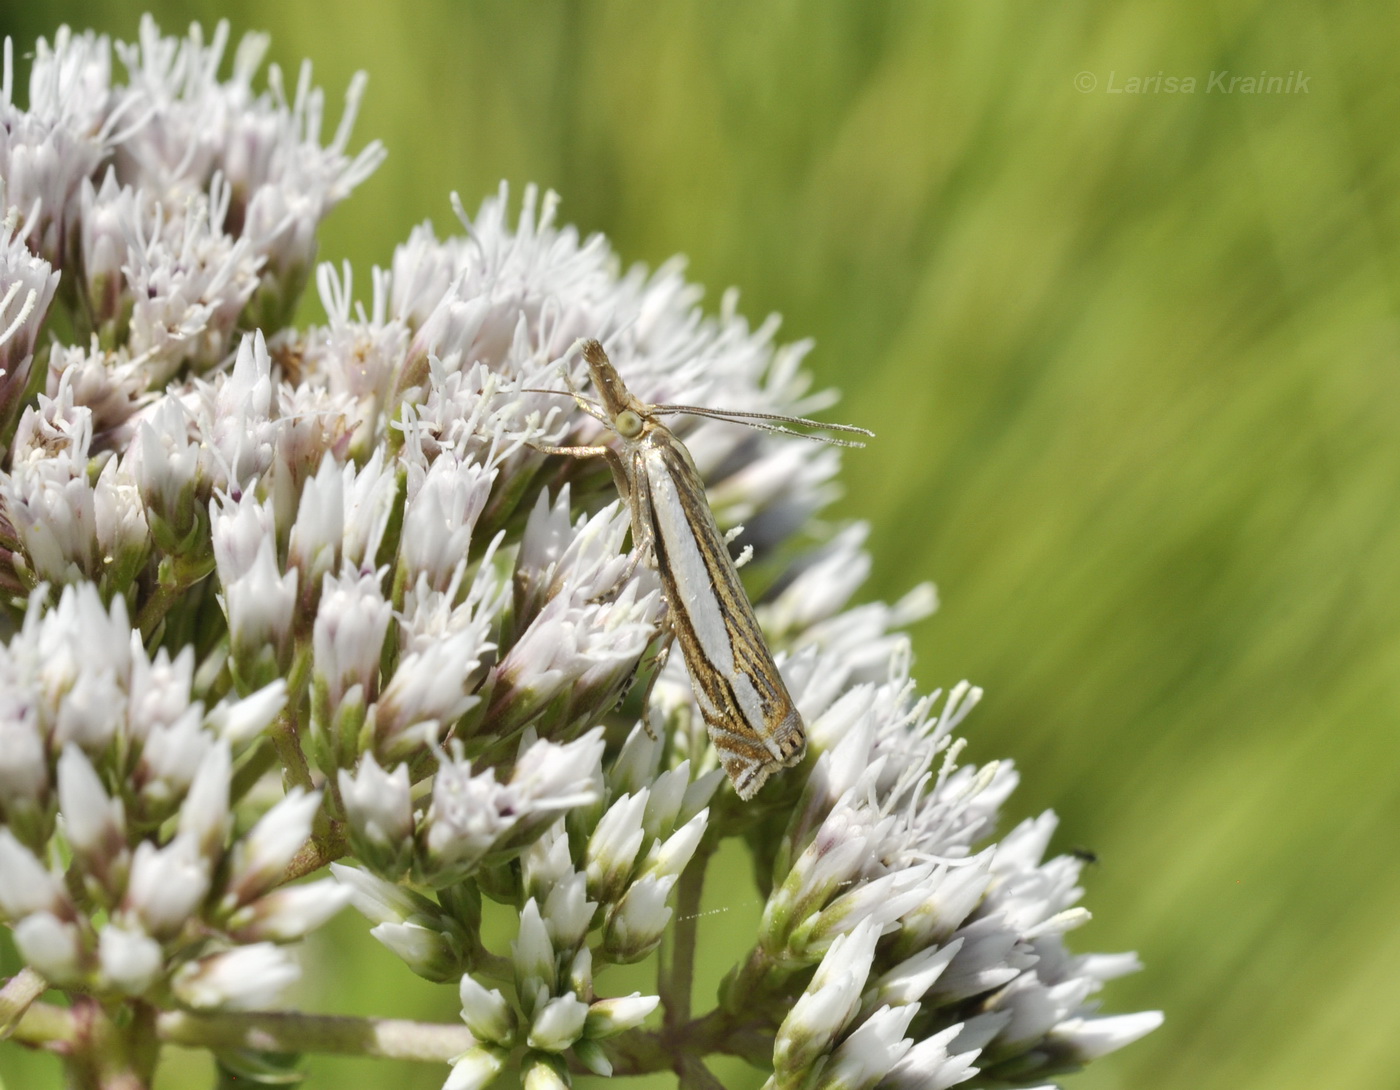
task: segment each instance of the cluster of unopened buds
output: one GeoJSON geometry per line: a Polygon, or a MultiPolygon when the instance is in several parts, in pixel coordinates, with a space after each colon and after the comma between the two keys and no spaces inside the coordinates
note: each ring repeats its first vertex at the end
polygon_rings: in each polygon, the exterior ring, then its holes
{"type": "Polygon", "coordinates": [[[317,223],[381,161],[379,144],[348,152],[359,81],[336,132],[323,143],[323,99],[304,69],[290,95],[275,67],[255,90],[265,41],[247,37],[227,60],[227,27],[170,39],[147,20],[131,45],[65,30],[35,48],[27,105],[17,104],[8,42],[0,114],[0,586],[8,619],[0,655],[0,909],[25,967],[0,989],[4,1044],[52,1050],[75,1087],[149,1086],[163,1043],[290,1052],[326,1049],[445,1062],[452,1090],[516,1078],[533,1090],[570,1085],[575,1076],[674,1071],[685,1088],[718,1086],[703,1058],[726,1052],[771,1073],[770,1087],[1032,1087],[1142,1036],[1161,1016],[1095,1014],[1102,982],[1136,968],[1133,955],[1072,955],[1063,936],[1083,921],[1078,857],[1049,854],[1053,814],[995,833],[1017,776],[1009,763],[962,765],[955,731],[980,694],[971,686],[919,696],[902,628],[934,607],[926,586],[895,604],[848,605],[870,566],[859,525],[819,536],[812,517],[831,498],[839,452],[701,417],[675,420],[721,529],[741,526],[758,622],[807,729],[808,755],[744,803],[724,776],[681,654],[655,662],[672,615],[654,554],[637,563],[633,516],[601,459],[566,459],[541,448],[608,443],[607,430],[558,390],[561,367],[581,382],[576,342],[599,337],[638,398],[792,416],[825,407],[799,367],[807,345],[776,346],[774,322],[750,329],[731,295],[709,316],[677,265],[624,271],[604,240],[556,223],[555,197],[527,190],[513,219],[503,190],[445,240],[424,224],[373,274],[368,302],[353,302],[350,272],[315,266],[317,223]],[[458,990],[462,1020],[450,1027],[322,1016],[278,1007],[300,970],[291,946],[349,903],[413,973],[458,990]],[[763,915],[709,1010],[691,1010],[700,899],[706,868],[726,840],[749,854],[763,915]],[[609,994],[604,969],[649,960],[659,965],[654,993],[609,994]],[[314,272],[328,322],[300,330],[289,321],[314,272]],[[481,935],[488,901],[518,921],[510,946],[491,949],[481,935]]]}

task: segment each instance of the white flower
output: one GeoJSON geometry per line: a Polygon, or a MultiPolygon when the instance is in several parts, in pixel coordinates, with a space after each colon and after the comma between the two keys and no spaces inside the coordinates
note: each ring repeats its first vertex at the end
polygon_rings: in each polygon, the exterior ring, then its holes
{"type": "Polygon", "coordinates": [[[890,1006],[915,1005],[935,982],[961,947],[961,940],[954,940],[944,946],[929,946],[882,974],[873,984],[869,1006],[885,1005],[890,1006]]]}
{"type": "Polygon", "coordinates": [[[77,854],[89,856],[114,854],[125,849],[125,818],[121,799],[109,797],[91,763],[81,749],[74,746],[66,746],[59,758],[57,768],[59,804],[65,819],[65,834],[77,854]]]}
{"type": "Polygon", "coordinates": [[[287,689],[285,678],[277,678],[242,699],[236,700],[226,698],[208,712],[204,724],[232,746],[241,748],[264,732],[286,705],[287,689]]]}
{"type": "Polygon", "coordinates": [[[659,996],[644,996],[635,991],[630,996],[597,1000],[589,1006],[584,1032],[586,1038],[601,1039],[626,1031],[638,1025],[656,1009],[660,1001],[659,996]]]}
{"type": "Polygon", "coordinates": [[[245,486],[273,465],[275,439],[281,424],[272,417],[274,391],[271,375],[271,360],[263,333],[260,329],[241,340],[231,370],[218,374],[212,382],[196,382],[193,392],[192,405],[202,443],[200,477],[213,489],[220,489],[237,499],[245,486]]]}
{"type": "Polygon", "coordinates": [[[259,560],[259,555],[269,543],[275,547],[276,522],[272,502],[259,500],[253,492],[249,491],[236,496],[226,495],[217,498],[212,513],[211,525],[212,543],[220,581],[226,587],[247,575],[259,560]]]}
{"type": "Polygon", "coordinates": [[[61,986],[80,984],[84,955],[82,937],[76,924],[47,911],[39,911],[25,917],[14,926],[14,941],[25,962],[31,965],[52,982],[61,986]]]}
{"type": "Polygon", "coordinates": [[[143,208],[140,202],[125,201],[117,215],[125,215],[126,259],[121,269],[127,280],[130,311],[127,343],[133,354],[141,357],[153,386],[165,383],[183,363],[203,372],[224,359],[235,323],[257,286],[260,259],[247,239],[236,239],[223,231],[232,193],[228,183],[216,175],[208,196],[195,192],[175,197],[176,203],[143,208]]]}
{"type": "Polygon", "coordinates": [[[46,391],[50,398],[58,396],[66,385],[75,402],[90,411],[94,434],[99,446],[106,449],[126,449],[123,455],[123,468],[129,472],[133,418],[154,397],[147,389],[148,381],[139,358],[133,359],[124,346],[106,351],[95,337],[86,346],[53,344],[50,349],[46,391]]]}
{"type": "Polygon", "coordinates": [[[521,909],[517,938],[512,942],[511,949],[518,994],[523,1002],[534,998],[538,989],[544,989],[547,994],[554,987],[556,976],[556,964],[555,953],[547,929],[535,900],[531,897],[521,909]]]}
{"type": "Polygon", "coordinates": [[[645,873],[659,875],[670,875],[679,876],[689,862],[700,843],[708,824],[709,810],[703,810],[657,847],[654,854],[649,856],[645,866],[645,873]]]}
{"type": "Polygon", "coordinates": [[[586,898],[586,878],[581,872],[574,872],[567,878],[554,885],[545,900],[543,908],[543,917],[553,945],[557,950],[566,951],[580,946],[588,932],[597,904],[586,898]]]}
{"type": "Polygon", "coordinates": [[[675,875],[656,875],[648,874],[633,882],[608,913],[604,936],[604,947],[610,958],[621,963],[635,961],[649,953],[658,945],[672,916],[672,909],[665,903],[677,879],[675,875]]]}
{"type": "MultiPolygon", "coordinates": [[[[90,411],[71,403],[71,393],[65,389],[58,400],[42,398],[38,408],[27,409],[16,437],[18,455],[9,474],[0,474],[0,507],[12,525],[33,574],[40,578],[69,583],[98,578],[104,573],[106,553],[99,538],[96,485],[88,479],[89,447],[92,439],[90,411]]],[[[112,543],[125,547],[130,528],[116,500],[110,495],[104,497],[102,530],[106,531],[112,543]]]]}
{"type": "Polygon", "coordinates": [[[383,161],[384,149],[375,141],[352,159],[345,153],[363,87],[363,77],[353,80],[341,121],[328,147],[320,146],[325,96],[310,84],[310,66],[304,68],[295,95],[288,98],[277,68],[268,72],[274,93],[255,94],[251,84],[268,45],[265,35],[247,35],[237,48],[231,79],[220,82],[218,69],[229,36],[226,22],[217,26],[213,43],[206,47],[196,25],[184,41],[163,38],[149,15],[142,20],[139,44],[118,44],[117,50],[131,73],[132,85],[156,106],[144,125],[123,143],[128,172],[157,192],[180,192],[219,171],[239,198],[229,215],[266,265],[259,314],[277,325],[290,316],[289,308],[309,274],[317,222],[383,161]]]}
{"type": "Polygon", "coordinates": [[[488,989],[479,983],[469,974],[464,974],[460,980],[459,991],[462,1018],[477,1040],[508,1046],[512,1043],[515,1027],[513,1011],[498,989],[488,989]]]}
{"type": "Polygon", "coordinates": [[[527,597],[526,615],[530,615],[546,600],[566,590],[584,599],[592,599],[617,588],[630,560],[619,551],[630,526],[630,514],[621,502],[614,502],[592,517],[570,526],[568,486],[559,492],[554,506],[548,506],[546,493],[542,492],[527,522],[517,560],[517,576],[538,588],[533,597],[527,597]]]}
{"type": "MultiPolygon", "coordinates": [[[[0,169],[0,290],[0,415],[9,416],[23,394],[29,376],[35,345],[59,281],[59,275],[46,260],[33,254],[26,245],[23,237],[30,229],[30,224],[20,225],[20,209],[8,202],[22,202],[26,215],[33,206],[34,197],[26,195],[24,181],[17,181],[9,169],[0,169]]],[[[0,157],[0,168],[6,166],[0,157]]]]}
{"type": "Polygon", "coordinates": [[[459,462],[450,455],[437,458],[425,471],[410,465],[408,480],[408,499],[405,508],[400,563],[410,582],[415,582],[420,574],[426,576],[430,586],[440,590],[447,586],[459,566],[464,564],[469,554],[474,526],[485,504],[496,476],[495,472],[473,462],[459,462]]]}
{"type": "Polygon", "coordinates": [[[504,1068],[507,1057],[500,1049],[489,1047],[474,1047],[454,1060],[452,1070],[442,1090],[483,1090],[491,1084],[504,1068]]]}
{"type": "Polygon", "coordinates": [[[330,867],[333,876],[351,890],[354,908],[369,919],[378,922],[401,922],[416,916],[423,907],[436,908],[427,899],[403,887],[377,877],[364,870],[333,862],[330,867]]]}
{"type": "Polygon", "coordinates": [[[525,892],[540,901],[558,884],[569,880],[574,873],[569,841],[564,821],[560,819],[528,847],[521,857],[525,892]]]}
{"type": "Polygon", "coordinates": [[[115,988],[129,995],[136,996],[144,994],[154,982],[163,965],[163,955],[159,944],[140,930],[127,929],[115,924],[108,924],[99,932],[98,953],[102,972],[115,988]]]}
{"type": "Polygon", "coordinates": [[[423,822],[427,861],[439,882],[471,870],[485,854],[514,846],[523,849],[533,837],[542,833],[561,813],[591,803],[597,796],[598,764],[603,748],[601,731],[595,730],[581,738],[563,745],[541,740],[524,739],[509,783],[500,784],[491,769],[472,776],[470,762],[450,758],[442,763],[434,783],[432,803],[423,822]]]}
{"type": "Polygon", "coordinates": [[[253,1010],[273,1007],[286,989],[300,977],[300,968],[284,948],[265,942],[210,955],[185,965],[175,973],[171,983],[175,994],[183,1002],[200,1009],[253,1010]]]}
{"type": "Polygon", "coordinates": [[[300,938],[319,927],[349,902],[352,892],[330,877],[319,881],[284,887],[263,896],[233,913],[228,925],[231,934],[242,943],[266,940],[285,942],[300,938]]]}
{"type": "Polygon", "coordinates": [[[410,652],[402,657],[395,672],[385,686],[376,705],[375,726],[380,756],[391,758],[438,740],[443,726],[457,719],[480,701],[469,689],[480,654],[488,647],[484,625],[472,625],[420,650],[410,652]]]}
{"type": "Polygon", "coordinates": [[[323,580],[339,567],[339,554],[344,532],[344,480],[341,468],[328,451],[321,459],[319,470],[302,487],[295,520],[290,529],[287,556],[288,567],[295,567],[300,571],[302,585],[320,589],[323,580]]]}
{"type": "Polygon", "coordinates": [[[644,789],[635,795],[625,795],[614,801],[599,821],[588,843],[586,871],[589,895],[599,902],[615,901],[623,890],[646,835],[642,825],[649,793],[644,789]]]}
{"type": "Polygon", "coordinates": [[[21,919],[31,914],[52,909],[62,904],[65,900],[61,885],[29,850],[20,843],[7,828],[0,828],[0,910],[12,921],[21,919]]]}
{"type": "Polygon", "coordinates": [[[568,1090],[570,1083],[567,1072],[562,1060],[541,1052],[529,1053],[523,1067],[522,1090],[568,1090]]]}
{"type": "Polygon", "coordinates": [[[882,1007],[853,1030],[835,1051],[829,1064],[823,1069],[819,1085],[826,1090],[870,1090],[908,1053],[914,1042],[904,1036],[917,1010],[917,1004],[903,1007],[882,1007]]]}
{"type": "Polygon", "coordinates": [[[582,1033],[589,1006],[570,993],[549,1000],[544,1006],[537,1010],[528,1035],[528,1045],[550,1052],[561,1052],[569,1048],[582,1033]]]}
{"type": "Polygon", "coordinates": [[[1066,1019],[1047,1034],[1047,1043],[1066,1050],[1076,1063],[1085,1063],[1123,1047],[1159,1027],[1165,1019],[1161,1011],[1146,1011],[1131,1014],[1111,1016],[1085,1016],[1066,1019]]]}
{"type": "Polygon", "coordinates": [[[79,191],[79,245],[82,295],[87,318],[92,329],[112,340],[120,331],[116,324],[123,316],[126,288],[122,267],[125,261],[133,230],[140,223],[136,189],[118,184],[115,172],[109,168],[103,176],[100,188],[93,185],[92,178],[83,178],[79,191]]]}
{"type": "Polygon", "coordinates": [[[137,920],[146,933],[160,939],[172,937],[194,917],[210,886],[211,862],[192,835],[183,832],[164,847],[157,847],[152,841],[142,841],[134,851],[127,888],[121,905],[123,914],[137,920]]]}
{"type": "Polygon", "coordinates": [[[339,787],[352,833],[362,844],[362,850],[388,860],[397,859],[411,840],[414,822],[410,791],[409,771],[406,765],[399,764],[390,772],[385,772],[371,754],[366,753],[361,759],[358,769],[354,774],[342,769],[338,774],[339,787]]]}
{"type": "Polygon", "coordinates": [[[153,659],[133,652],[128,689],[127,716],[135,728],[149,733],[153,728],[166,726],[173,727],[181,725],[187,720],[190,708],[195,659],[193,646],[186,646],[172,659],[166,648],[157,648],[153,659]]]}
{"type": "Polygon", "coordinates": [[[0,176],[6,178],[9,202],[25,210],[38,206],[40,213],[27,227],[31,248],[56,265],[65,254],[73,199],[82,180],[92,176],[123,118],[123,109],[111,105],[109,39],[89,32],[75,36],[64,26],[55,36],[52,45],[42,38],[36,43],[29,85],[29,110],[20,111],[9,97],[14,81],[10,50],[6,50],[3,100],[0,106],[8,139],[0,147],[0,176]]]}
{"type": "Polygon", "coordinates": [[[205,755],[181,807],[178,826],[180,835],[190,837],[203,853],[212,859],[222,855],[225,839],[232,824],[230,809],[230,782],[232,759],[229,744],[220,742],[212,746],[205,755]]]}
{"type": "Polygon", "coordinates": [[[4,653],[0,651],[0,728],[0,813],[9,821],[17,820],[27,813],[32,815],[41,804],[49,789],[48,761],[40,731],[35,704],[7,674],[4,653]]]}
{"type": "Polygon", "coordinates": [[[78,674],[71,687],[64,696],[52,720],[54,742],[61,746],[75,745],[95,754],[103,752],[121,725],[121,720],[113,714],[114,710],[122,708],[125,702],[120,678],[113,672],[88,669],[78,674]]]}
{"type": "MultiPolygon", "coordinates": [[[[353,273],[347,261],[340,273],[328,262],[317,267],[317,286],[329,325],[309,332],[305,349],[306,369],[324,378],[333,392],[355,398],[364,408],[364,415],[375,427],[381,426],[376,418],[384,405],[404,359],[410,332],[402,320],[387,318],[387,277],[381,269],[373,270],[373,296],[368,315],[353,305],[352,293],[353,273]]],[[[382,449],[376,446],[373,458],[382,462],[382,449]]]]}
{"type": "Polygon", "coordinates": [[[916,1043],[893,1067],[887,1076],[887,1083],[896,1090],[944,1090],[974,1076],[977,1072],[974,1062],[979,1054],[977,1049],[955,1053],[950,1053],[950,1047],[963,1029],[962,1024],[956,1024],[916,1043]]]}
{"type": "MultiPolygon", "coordinates": [[[[652,837],[668,837],[675,830],[678,819],[693,818],[694,810],[683,816],[691,783],[691,765],[687,758],[674,768],[651,775],[647,809],[643,819],[643,826],[652,837]]],[[[692,837],[697,844],[706,824],[702,821],[697,829],[682,838],[668,841],[667,852],[673,856],[692,837]]],[[[692,845],[686,853],[687,860],[694,849],[692,845]]],[[[676,871],[685,867],[682,861],[676,871]]]]}
{"type": "Polygon", "coordinates": [[[409,922],[401,923],[383,922],[370,929],[371,936],[400,958],[413,972],[431,981],[442,982],[461,974],[460,954],[441,927],[409,922]]]}
{"type": "Polygon", "coordinates": [[[792,1007],[779,1028],[774,1048],[775,1073],[782,1082],[793,1083],[825,1052],[845,1029],[856,1012],[880,934],[880,927],[871,920],[863,920],[850,932],[836,938],[824,956],[807,988],[792,1007]]]}
{"type": "Polygon", "coordinates": [[[238,656],[257,663],[266,652],[275,657],[288,643],[296,603],[299,573],[295,568],[283,574],[279,571],[274,541],[263,537],[248,571],[235,579],[224,582],[226,607],[232,642],[238,656]]]}
{"type": "MultiPolygon", "coordinates": [[[[0,486],[1,576],[12,588],[64,582],[55,604],[39,589],[0,655],[0,903],[22,955],[58,987],[231,1009],[271,1006],[297,971],[283,949],[349,901],[375,924],[371,933],[426,979],[457,985],[471,1045],[454,1061],[448,1088],[483,1087],[513,1063],[530,1090],[568,1086],[570,1068],[612,1073],[601,1039],[633,1030],[660,1004],[657,996],[597,999],[594,972],[650,954],[676,922],[669,895],[726,838],[752,846],[764,902],[759,932],[694,1035],[668,1011],[667,1045],[734,1029],[732,1048],[759,1062],[771,1044],[775,1085],[894,1088],[1041,1082],[1155,1028],[1157,1012],[1113,1018],[1094,1013],[1103,982],[1137,967],[1132,955],[1073,955],[1065,939],[1084,920],[1077,860],[1046,857],[1055,819],[1044,814],[993,840],[1017,774],[1010,762],[963,766],[956,732],[981,690],[919,696],[903,626],[934,607],[932,588],[848,609],[871,564],[857,525],[801,556],[788,543],[833,492],[838,453],[700,414],[675,419],[723,528],[742,521],[771,593],[757,611],[806,725],[815,760],[781,778],[795,805],[775,809],[712,798],[722,777],[680,655],[671,655],[643,709],[618,706],[668,619],[652,557],[625,551],[633,520],[600,462],[547,456],[537,445],[609,442],[604,427],[560,388],[579,337],[600,337],[639,398],[757,413],[809,413],[831,404],[799,368],[808,345],[776,346],[776,318],[751,329],[730,292],[708,317],[679,263],[625,271],[605,240],[557,222],[558,198],[528,187],[515,217],[503,188],[450,239],[417,228],[357,304],[349,269],[317,274],[328,324],[301,332],[287,325],[311,272],[318,223],[383,157],[379,144],[348,152],[361,78],[333,135],[307,67],[289,88],[275,65],[255,89],[268,41],[249,35],[231,52],[228,24],[168,39],[146,18],[137,43],[117,45],[127,83],[114,85],[107,39],[64,32],[36,48],[30,109],[15,106],[10,53],[0,91],[0,418],[14,433],[0,486]],[[291,871],[347,844],[354,867],[332,866],[336,880],[284,885],[291,871]],[[509,959],[482,943],[483,911],[519,914],[509,959]],[[308,842],[322,796],[301,786],[264,811],[280,780],[329,788],[324,841],[308,842]],[[22,406],[36,352],[48,362],[43,395],[22,406]]],[[[631,1067],[655,1050],[607,1045],[631,1067]]]]}
{"type": "Polygon", "coordinates": [[[199,445],[189,435],[194,422],[188,410],[178,397],[166,395],[142,414],[136,426],[135,441],[128,447],[123,459],[125,467],[135,481],[153,522],[153,533],[162,548],[175,549],[196,527],[195,496],[201,463],[199,445]]]}
{"type": "Polygon", "coordinates": [[[375,574],[346,574],[338,578],[327,573],[324,580],[312,635],[316,675],[325,682],[331,707],[337,706],[350,688],[358,686],[367,700],[376,696],[380,656],[392,616],[392,608],[379,589],[379,579],[375,574]]]}
{"type": "Polygon", "coordinates": [[[285,868],[310,835],[312,822],[321,802],[320,794],[295,789],[263,816],[253,828],[234,845],[225,899],[229,904],[245,905],[280,881],[285,868]]]}

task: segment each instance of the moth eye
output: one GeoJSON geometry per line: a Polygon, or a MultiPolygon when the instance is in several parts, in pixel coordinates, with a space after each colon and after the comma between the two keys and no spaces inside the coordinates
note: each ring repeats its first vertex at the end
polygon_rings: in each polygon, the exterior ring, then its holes
{"type": "Polygon", "coordinates": [[[643,429],[643,423],[641,417],[635,412],[629,409],[625,409],[614,418],[613,424],[618,433],[623,437],[629,439],[636,438],[643,429]]]}

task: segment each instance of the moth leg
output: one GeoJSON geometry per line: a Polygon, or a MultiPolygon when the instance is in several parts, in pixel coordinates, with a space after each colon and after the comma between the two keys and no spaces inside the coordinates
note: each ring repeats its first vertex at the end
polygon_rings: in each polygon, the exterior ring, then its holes
{"type": "Polygon", "coordinates": [[[549,454],[559,454],[579,458],[616,455],[612,448],[605,446],[560,446],[535,442],[528,442],[527,445],[542,453],[549,454]]]}
{"type": "Polygon", "coordinates": [[[645,516],[651,504],[644,475],[637,474],[635,489],[621,456],[614,451],[609,462],[619,494],[628,505],[630,510],[633,542],[633,548],[619,582],[625,582],[633,577],[639,565],[644,559],[652,568],[656,567],[654,540],[650,521],[645,516]]]}
{"type": "Polygon", "coordinates": [[[658,649],[650,658],[649,663],[653,669],[642,697],[642,724],[649,738],[655,740],[657,736],[650,726],[648,711],[653,690],[666,663],[675,638],[674,628],[667,624],[658,649]]]}
{"type": "Polygon", "coordinates": [[[562,377],[570,395],[581,410],[611,428],[611,421],[601,407],[584,396],[574,382],[568,366],[561,363],[560,369],[562,377]]]}
{"type": "Polygon", "coordinates": [[[591,601],[603,601],[609,594],[614,594],[633,577],[641,559],[651,548],[647,527],[640,508],[640,499],[634,491],[622,455],[610,447],[593,448],[607,463],[620,499],[628,506],[633,534],[633,549],[623,570],[619,575],[612,591],[595,596],[591,601]]]}
{"type": "Polygon", "coordinates": [[[640,535],[634,518],[633,537],[633,549],[630,555],[626,566],[619,578],[619,582],[625,582],[633,577],[639,565],[645,560],[649,567],[656,568],[654,541],[649,529],[643,526],[640,535]]]}

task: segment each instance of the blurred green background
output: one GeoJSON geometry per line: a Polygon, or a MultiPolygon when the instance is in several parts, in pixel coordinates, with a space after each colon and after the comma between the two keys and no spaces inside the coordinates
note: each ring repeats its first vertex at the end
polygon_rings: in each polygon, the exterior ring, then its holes
{"type": "MultiPolygon", "coordinates": [[[[811,368],[847,394],[834,418],[873,425],[879,441],[848,458],[840,515],[872,521],[873,596],[893,598],[922,578],[938,582],[944,608],[913,633],[924,688],[972,677],[988,695],[967,726],[974,758],[1013,757],[1025,774],[1012,817],[1053,807],[1063,818],[1058,847],[1090,846],[1103,861],[1085,874],[1094,922],[1074,937],[1077,950],[1138,949],[1147,971],[1108,989],[1109,1010],[1166,1009],[1163,1029],[1069,1081],[1076,1090],[1391,1087],[1400,1068],[1400,730],[1400,399],[1400,95],[1397,8],[1357,3],[1058,3],[452,3],[296,5],[155,3],[165,31],[227,15],[236,30],[267,29],[284,69],[308,56],[335,106],[354,69],[371,74],[356,144],[380,136],[390,160],[326,225],[321,257],[354,262],[359,288],[421,218],[455,229],[446,194],[456,188],[470,209],[503,178],[558,189],[566,219],[608,235],[625,260],[653,264],[682,251],[712,300],[735,283],[751,319],[781,311],[787,338],[815,337],[811,368]],[[1218,72],[1306,77],[1293,94],[1226,94],[1207,85],[1218,72]],[[1167,77],[1195,78],[1195,93],[1166,93],[1167,77]],[[1160,91],[1115,92],[1161,73],[1160,91]]],[[[318,1009],[452,1018],[456,997],[418,983],[373,947],[306,1003],[318,1009]]],[[[2,18],[21,51],[63,21],[133,38],[140,8],[85,0],[11,7],[2,18]]],[[[444,1071],[316,1059],[310,1085],[440,1086],[444,1071]]],[[[0,1070],[10,1088],[57,1085],[53,1061],[2,1048],[0,1070]]],[[[757,908],[730,904],[711,887],[724,926],[742,928],[757,908]]],[[[200,1063],[175,1059],[163,1085],[185,1086],[200,1063]]],[[[342,949],[361,928],[347,917],[321,950],[342,949]]],[[[758,1085],[739,1069],[722,1069],[728,1085],[758,1085]]]]}

